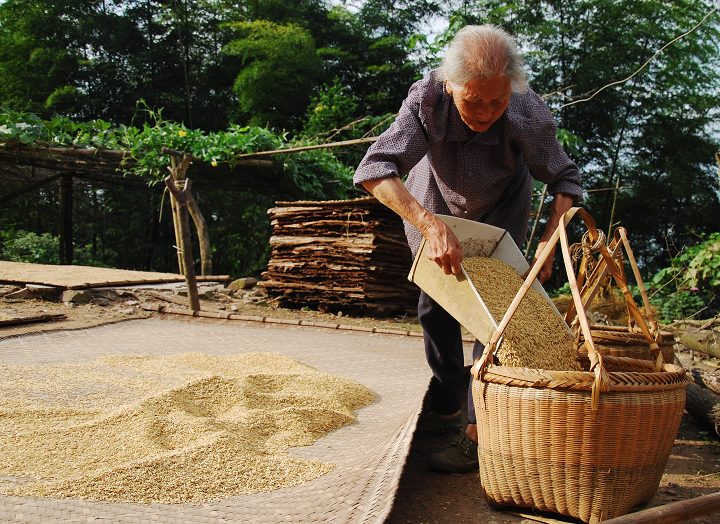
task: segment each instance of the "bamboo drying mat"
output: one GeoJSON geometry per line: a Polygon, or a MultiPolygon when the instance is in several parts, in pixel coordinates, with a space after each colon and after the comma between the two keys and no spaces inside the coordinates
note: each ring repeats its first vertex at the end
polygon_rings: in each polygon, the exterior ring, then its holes
{"type": "MultiPolygon", "coordinates": [[[[29,283],[52,286],[65,289],[77,289],[138,284],[173,282],[185,282],[184,275],[170,273],[134,271],[109,268],[102,268],[85,266],[36,264],[5,261],[0,261],[0,283],[25,284],[29,283]]],[[[197,280],[216,281],[224,281],[231,279],[227,276],[198,276],[197,280]]]]}
{"type": "Polygon", "coordinates": [[[336,468],[328,474],[295,487],[269,492],[229,498],[219,502],[200,504],[121,504],[84,501],[0,496],[0,522],[66,522],[81,523],[105,520],[116,523],[191,523],[234,522],[272,524],[285,522],[302,523],[338,522],[382,523],[390,512],[430,377],[420,339],[324,331],[304,328],[213,324],[170,320],[146,319],[71,332],[58,332],[25,336],[0,341],[0,364],[33,364],[88,361],[107,354],[127,353],[160,355],[196,351],[212,355],[227,355],[251,351],[279,352],[324,371],[356,380],[375,392],[379,399],[358,412],[358,422],[333,432],[309,447],[291,449],[292,454],[336,464],[336,468]]]}

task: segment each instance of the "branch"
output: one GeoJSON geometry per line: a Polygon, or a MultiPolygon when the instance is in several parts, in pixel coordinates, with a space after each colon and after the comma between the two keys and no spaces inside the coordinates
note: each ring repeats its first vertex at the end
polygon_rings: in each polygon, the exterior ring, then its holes
{"type": "Polygon", "coordinates": [[[711,10],[704,18],[688,31],[682,34],[665,44],[637,69],[636,71],[626,78],[612,82],[596,90],[591,96],[570,102],[560,106],[560,109],[580,103],[589,101],[601,92],[607,88],[627,82],[635,76],[641,71],[665,49],[671,45],[694,31],[699,27],[713,14],[719,9],[716,7],[711,10]]]}
{"type": "Polygon", "coordinates": [[[376,141],[379,137],[372,137],[322,144],[273,150],[252,153],[248,153],[240,155],[236,158],[250,158],[268,156],[279,154],[293,153],[311,150],[322,149],[372,143],[376,141]]]}
{"type": "Polygon", "coordinates": [[[366,116],[359,118],[350,122],[342,127],[331,130],[326,133],[326,140],[330,140],[339,134],[343,131],[354,128],[354,126],[363,122],[364,121],[369,119],[369,116],[366,116]]]}
{"type": "Polygon", "coordinates": [[[368,131],[365,136],[373,132],[378,128],[383,125],[388,121],[395,118],[396,116],[395,114],[391,114],[379,122],[368,131]]]}

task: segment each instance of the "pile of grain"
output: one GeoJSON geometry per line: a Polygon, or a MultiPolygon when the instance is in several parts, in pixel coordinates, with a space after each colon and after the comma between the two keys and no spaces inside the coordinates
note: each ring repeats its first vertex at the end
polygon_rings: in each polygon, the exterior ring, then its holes
{"type": "MultiPolygon", "coordinates": [[[[504,333],[504,339],[496,354],[500,363],[506,366],[553,370],[581,370],[572,338],[565,326],[564,322],[540,294],[531,288],[514,314],[504,333]]],[[[467,257],[462,264],[472,282],[495,319],[499,323],[523,283],[521,278],[513,268],[500,260],[482,257],[467,257]]]]}
{"type": "Polygon", "coordinates": [[[105,357],[89,363],[23,366],[0,364],[0,483],[0,492],[8,495],[77,498],[118,502],[199,502],[293,486],[318,477],[332,470],[335,465],[296,458],[287,451],[289,447],[310,445],[325,434],[355,420],[354,411],[374,401],[373,393],[357,383],[321,372],[284,356],[262,352],[222,357],[187,353],[161,357],[129,355],[105,357]]]}

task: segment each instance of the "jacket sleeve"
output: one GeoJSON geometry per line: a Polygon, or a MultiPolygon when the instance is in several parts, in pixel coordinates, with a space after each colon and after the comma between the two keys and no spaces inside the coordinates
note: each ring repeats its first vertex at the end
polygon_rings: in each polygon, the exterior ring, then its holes
{"type": "Polygon", "coordinates": [[[511,127],[514,140],[522,152],[524,162],[527,166],[532,177],[547,184],[549,194],[563,193],[572,196],[576,202],[581,201],[583,197],[579,171],[576,165],[568,156],[556,138],[556,124],[553,116],[548,107],[537,94],[530,90],[521,96],[521,109],[515,113],[511,127]]]}
{"type": "Polygon", "coordinates": [[[427,132],[420,120],[419,113],[422,80],[413,85],[410,89],[407,98],[403,101],[400,111],[392,124],[369,149],[354,174],[353,181],[355,185],[362,188],[362,183],[367,181],[393,177],[405,178],[412,168],[421,160],[428,150],[427,132]]]}

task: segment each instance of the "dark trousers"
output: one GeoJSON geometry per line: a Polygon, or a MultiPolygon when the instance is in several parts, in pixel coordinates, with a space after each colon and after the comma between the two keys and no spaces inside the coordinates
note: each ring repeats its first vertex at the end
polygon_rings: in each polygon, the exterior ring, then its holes
{"type": "MultiPolygon", "coordinates": [[[[443,415],[450,415],[456,413],[462,406],[462,396],[467,390],[468,413],[468,423],[475,424],[476,419],[471,391],[471,387],[465,388],[465,371],[461,331],[459,323],[446,311],[424,292],[421,290],[418,306],[418,317],[424,332],[424,337],[426,358],[433,374],[430,386],[430,398],[431,408],[437,413],[443,415]]],[[[473,361],[482,355],[485,346],[476,340],[473,350],[473,361]]]]}

